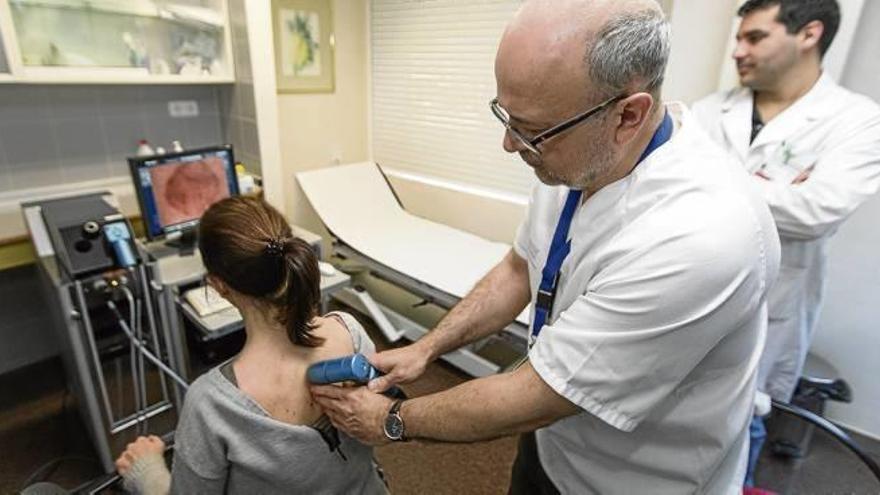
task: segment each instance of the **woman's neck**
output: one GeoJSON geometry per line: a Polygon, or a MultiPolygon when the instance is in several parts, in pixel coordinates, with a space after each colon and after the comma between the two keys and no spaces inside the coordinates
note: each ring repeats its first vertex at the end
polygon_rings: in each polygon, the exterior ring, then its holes
{"type": "Polygon", "coordinates": [[[239,359],[249,359],[253,358],[275,362],[281,360],[305,358],[309,353],[310,348],[295,345],[291,342],[283,325],[279,324],[266,310],[258,308],[239,308],[243,317],[246,335],[246,342],[240,354],[239,359]]]}

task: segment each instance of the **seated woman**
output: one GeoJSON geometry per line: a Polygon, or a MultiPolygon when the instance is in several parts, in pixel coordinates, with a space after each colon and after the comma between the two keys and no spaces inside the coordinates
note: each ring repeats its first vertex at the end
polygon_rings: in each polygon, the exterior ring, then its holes
{"type": "Polygon", "coordinates": [[[163,444],[157,437],[140,437],[116,460],[119,473],[125,478],[127,487],[139,493],[312,493],[387,493],[372,457],[372,449],[336,432],[311,397],[306,380],[306,370],[311,363],[358,352],[372,353],[375,347],[360,325],[348,314],[335,312],[319,318],[320,276],[316,257],[304,241],[294,237],[283,215],[263,200],[235,196],[215,203],[203,215],[199,231],[199,247],[206,270],[208,283],[242,312],[247,340],[240,354],[196,379],[187,392],[175,437],[173,467],[170,476],[162,458],[163,444]]]}

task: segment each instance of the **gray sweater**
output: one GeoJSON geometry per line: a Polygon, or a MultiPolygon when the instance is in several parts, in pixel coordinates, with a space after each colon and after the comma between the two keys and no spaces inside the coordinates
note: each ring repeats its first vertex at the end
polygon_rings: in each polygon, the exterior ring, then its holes
{"type": "MultiPolygon", "coordinates": [[[[326,494],[386,494],[386,488],[378,475],[372,456],[372,449],[338,432],[339,450],[333,451],[318,429],[311,426],[295,426],[272,419],[261,406],[247,396],[216,367],[196,380],[188,390],[176,433],[171,485],[171,493],[233,493],[252,494],[291,493],[326,494]]],[[[352,336],[355,352],[373,352],[375,346],[354,318],[344,313],[332,313],[342,319],[352,336]]]]}

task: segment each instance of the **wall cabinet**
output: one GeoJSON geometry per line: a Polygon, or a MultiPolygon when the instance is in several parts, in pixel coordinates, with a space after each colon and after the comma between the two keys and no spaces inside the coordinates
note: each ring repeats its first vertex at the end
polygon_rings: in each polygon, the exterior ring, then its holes
{"type": "Polygon", "coordinates": [[[126,83],[147,84],[151,83],[170,84],[227,83],[235,80],[226,0],[0,0],[0,32],[3,50],[0,54],[0,74],[7,82],[113,84],[126,83]]]}

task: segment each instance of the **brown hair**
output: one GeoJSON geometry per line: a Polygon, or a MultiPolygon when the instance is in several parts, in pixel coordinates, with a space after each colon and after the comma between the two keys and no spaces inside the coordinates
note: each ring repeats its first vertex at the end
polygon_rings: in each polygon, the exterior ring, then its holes
{"type": "Polygon", "coordinates": [[[217,277],[236,291],[269,304],[276,312],[277,321],[286,327],[287,336],[293,344],[316,348],[323,343],[323,339],[312,334],[316,326],[311,322],[317,314],[320,300],[320,276],[317,257],[306,242],[294,236],[289,225],[281,213],[262,199],[239,196],[224,199],[212,205],[202,216],[199,229],[199,247],[207,272],[217,277]]]}
{"type": "Polygon", "coordinates": [[[754,11],[766,9],[776,6],[780,7],[776,21],[784,25],[788,34],[796,34],[809,23],[816,20],[822,23],[824,29],[819,41],[819,48],[820,58],[824,56],[831,45],[838,31],[841,21],[840,7],[837,0],[748,0],[738,9],[738,16],[744,17],[754,11]]]}

